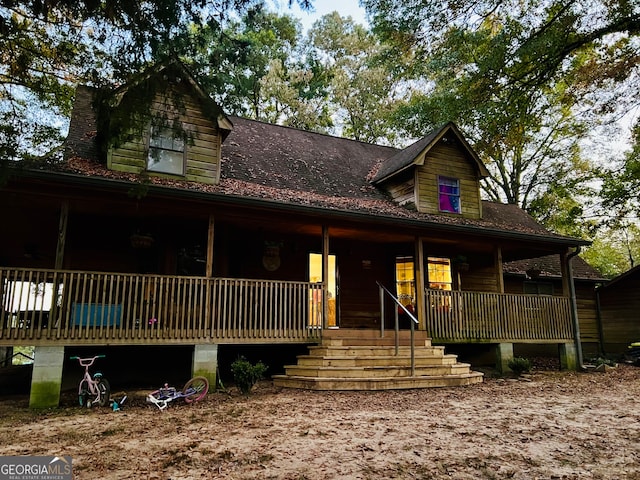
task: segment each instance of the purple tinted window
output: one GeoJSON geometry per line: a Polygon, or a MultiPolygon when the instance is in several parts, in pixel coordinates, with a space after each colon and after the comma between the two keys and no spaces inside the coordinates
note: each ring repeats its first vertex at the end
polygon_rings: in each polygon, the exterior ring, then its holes
{"type": "Polygon", "coordinates": [[[439,189],[439,210],[445,212],[460,213],[460,197],[459,180],[445,177],[438,177],[439,189]]]}

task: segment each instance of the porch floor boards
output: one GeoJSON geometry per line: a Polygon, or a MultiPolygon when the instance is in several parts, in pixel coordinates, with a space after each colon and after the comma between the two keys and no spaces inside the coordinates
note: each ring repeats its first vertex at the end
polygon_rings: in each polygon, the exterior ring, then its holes
{"type": "Polygon", "coordinates": [[[385,390],[461,386],[483,382],[483,374],[471,371],[469,364],[458,362],[455,355],[445,354],[444,347],[432,346],[430,339],[425,331],[415,331],[414,375],[411,374],[410,331],[401,331],[398,340],[398,355],[395,355],[395,337],[393,331],[387,331],[382,338],[380,332],[375,330],[333,329],[325,331],[320,345],[309,347],[309,354],[297,356],[297,365],[289,365],[285,367],[285,374],[273,376],[274,386],[314,390],[385,390]]]}

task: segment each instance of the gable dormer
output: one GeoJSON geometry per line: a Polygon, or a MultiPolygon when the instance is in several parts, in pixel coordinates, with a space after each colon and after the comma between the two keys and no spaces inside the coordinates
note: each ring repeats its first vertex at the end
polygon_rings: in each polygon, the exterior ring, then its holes
{"type": "Polygon", "coordinates": [[[106,141],[108,168],[117,171],[213,184],[220,181],[221,147],[223,141],[234,127],[219,107],[203,90],[180,62],[174,61],[168,64],[159,65],[112,93],[103,104],[100,112],[105,116],[102,126],[105,130],[102,134],[106,141]]]}
{"type": "Polygon", "coordinates": [[[424,213],[478,218],[482,218],[482,207],[479,181],[488,175],[487,169],[460,132],[453,123],[449,123],[394,155],[383,163],[373,180],[373,184],[387,191],[396,202],[406,207],[424,213]]]}

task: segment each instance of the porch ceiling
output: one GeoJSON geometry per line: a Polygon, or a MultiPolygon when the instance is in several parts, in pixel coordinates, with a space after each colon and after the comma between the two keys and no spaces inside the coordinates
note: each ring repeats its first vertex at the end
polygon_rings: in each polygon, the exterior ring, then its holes
{"type": "MultiPolygon", "coordinates": [[[[327,217],[327,211],[310,208],[285,208],[281,205],[265,203],[261,209],[254,203],[243,204],[232,199],[225,203],[206,201],[202,198],[180,198],[146,195],[142,185],[136,186],[139,190],[107,187],[88,189],[74,184],[65,189],[65,198],[68,202],[70,212],[95,213],[111,216],[161,218],[166,221],[172,217],[206,222],[211,214],[217,222],[224,222],[245,228],[302,235],[322,236],[322,225],[328,225],[330,238],[342,238],[371,243],[412,243],[416,237],[422,238],[426,245],[437,245],[461,251],[476,252],[492,252],[497,246],[502,249],[503,260],[507,261],[561,253],[568,248],[569,242],[549,237],[520,234],[516,232],[485,230],[471,227],[430,224],[422,224],[401,219],[376,217],[362,214],[356,215],[339,211],[331,212],[331,218],[327,217]]],[[[5,189],[2,195],[3,204],[9,208],[15,206],[37,209],[41,214],[46,211],[59,213],[61,202],[59,189],[53,188],[49,183],[33,179],[29,195],[5,189]]]]}

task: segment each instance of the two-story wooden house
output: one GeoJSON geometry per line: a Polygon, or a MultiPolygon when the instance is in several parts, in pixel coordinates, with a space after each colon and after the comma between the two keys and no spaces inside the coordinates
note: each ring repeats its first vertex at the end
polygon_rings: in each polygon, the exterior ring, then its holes
{"type": "Polygon", "coordinates": [[[579,327],[571,294],[571,259],[586,242],[550,233],[516,206],[481,201],[479,182],[488,172],[456,126],[448,123],[405,149],[399,150],[225,115],[178,62],[153,69],[113,93],[78,87],[63,163],[14,168],[7,184],[0,189],[0,207],[6,233],[0,237],[0,346],[36,345],[31,401],[34,406],[57,404],[65,346],[184,345],[193,347],[193,372],[215,377],[218,346],[233,344],[319,344],[275,380],[278,384],[311,388],[402,388],[473,383],[483,378],[431,343],[494,343],[503,364],[517,343],[559,344],[564,364],[574,368],[580,361],[579,327]],[[555,254],[562,269],[562,294],[554,296],[505,293],[503,262],[555,254]],[[372,350],[372,344],[387,342],[386,350],[372,350]]]}

